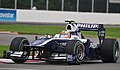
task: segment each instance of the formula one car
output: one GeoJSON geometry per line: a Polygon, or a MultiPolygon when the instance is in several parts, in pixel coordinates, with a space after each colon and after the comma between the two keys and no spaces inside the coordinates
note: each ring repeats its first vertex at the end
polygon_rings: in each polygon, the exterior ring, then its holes
{"type": "Polygon", "coordinates": [[[4,53],[4,57],[12,59],[15,63],[23,63],[27,61],[25,60],[37,60],[46,61],[47,63],[51,63],[57,61],[65,62],[69,64],[80,64],[82,61],[87,60],[102,60],[102,62],[112,63],[116,63],[119,57],[119,44],[117,40],[115,39],[111,39],[107,38],[106,40],[105,35],[105,29],[103,25],[104,24],[94,24],[76,23],[73,21],[66,20],[66,22],[70,22],[66,25],[66,30],[63,31],[59,34],[54,35],[56,36],[46,36],[38,38],[36,36],[36,38],[33,42],[29,43],[27,39],[23,37],[17,37],[13,39],[10,45],[10,51],[5,51],[4,53]],[[99,43],[98,44],[93,42],[89,39],[87,39],[82,35],[81,31],[94,31],[98,32],[98,39],[99,43]]]}

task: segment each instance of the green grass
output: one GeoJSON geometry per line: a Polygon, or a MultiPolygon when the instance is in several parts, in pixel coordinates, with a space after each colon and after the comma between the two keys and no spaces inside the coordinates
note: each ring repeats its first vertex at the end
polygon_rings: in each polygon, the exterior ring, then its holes
{"type": "MultiPolygon", "coordinates": [[[[120,38],[120,28],[111,27],[107,27],[105,28],[106,30],[106,37],[109,38],[120,38]]],[[[88,32],[84,31],[82,33],[87,36],[88,36],[92,37],[90,36],[94,37],[97,37],[97,32],[91,31],[86,31],[88,32]]]]}
{"type": "MultiPolygon", "coordinates": [[[[110,27],[105,27],[106,31],[106,38],[120,38],[120,28],[110,27]]],[[[82,31],[83,35],[85,35],[89,37],[97,37],[97,32],[91,31],[82,31]]]]}
{"type": "Polygon", "coordinates": [[[16,24],[12,25],[14,24],[11,24],[7,25],[0,25],[0,30],[7,31],[9,31],[21,33],[35,34],[55,34],[61,31],[66,27],[63,26],[45,26],[41,25],[43,26],[37,25],[26,25],[20,24],[22,25],[18,24],[16,24]]]}
{"type": "Polygon", "coordinates": [[[3,51],[8,50],[9,50],[9,46],[4,45],[0,45],[0,57],[3,57],[3,51]]]}
{"type": "Polygon", "coordinates": [[[110,28],[106,28],[106,36],[109,37],[116,38],[120,38],[120,28],[112,28],[108,27],[110,28]]]}
{"type": "MultiPolygon", "coordinates": [[[[7,25],[0,24],[0,32],[1,30],[5,31],[9,31],[21,33],[25,34],[23,33],[28,34],[52,34],[53,35],[60,32],[65,29],[65,26],[47,26],[41,25],[43,26],[37,25],[31,25],[17,24],[5,24],[7,25]]],[[[120,28],[110,27],[106,27],[106,36],[109,37],[116,38],[120,38],[120,28]]],[[[89,31],[91,32],[87,31],[88,32],[84,31],[85,32],[82,31],[83,34],[87,36],[94,36],[92,37],[97,36],[97,32],[91,31],[93,32],[89,31]]]]}

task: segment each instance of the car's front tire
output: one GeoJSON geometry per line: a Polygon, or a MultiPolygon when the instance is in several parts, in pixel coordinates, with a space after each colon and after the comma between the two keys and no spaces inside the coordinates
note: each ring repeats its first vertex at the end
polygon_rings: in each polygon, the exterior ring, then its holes
{"type": "Polygon", "coordinates": [[[27,59],[23,59],[26,58],[28,58],[30,53],[29,48],[22,47],[25,45],[29,45],[29,43],[27,39],[23,37],[17,37],[13,39],[10,45],[10,51],[26,51],[27,53],[25,56],[24,58],[20,58],[19,59],[14,57],[12,60],[16,63],[23,63],[27,61],[27,59]]]}
{"type": "Polygon", "coordinates": [[[72,61],[69,62],[68,60],[68,64],[80,64],[82,61],[84,57],[85,53],[84,45],[79,41],[77,40],[70,40],[72,41],[68,41],[66,47],[66,53],[69,54],[74,55],[75,56],[75,60],[71,62],[72,61]]]}

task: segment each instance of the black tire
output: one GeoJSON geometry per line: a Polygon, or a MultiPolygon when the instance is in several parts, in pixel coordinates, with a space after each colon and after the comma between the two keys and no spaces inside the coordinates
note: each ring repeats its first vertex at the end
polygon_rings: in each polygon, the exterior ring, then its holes
{"type": "Polygon", "coordinates": [[[13,39],[10,45],[10,51],[26,51],[28,53],[25,55],[26,57],[18,59],[18,58],[11,59],[16,63],[23,63],[27,61],[28,60],[23,58],[28,58],[28,57],[30,53],[29,48],[25,48],[22,46],[27,45],[29,45],[29,43],[27,39],[23,37],[17,37],[13,39]]]}
{"type": "Polygon", "coordinates": [[[101,50],[100,50],[102,61],[105,63],[116,63],[119,57],[119,44],[117,40],[115,39],[105,39],[103,42],[101,48],[100,46],[101,50]]]}
{"type": "Polygon", "coordinates": [[[76,40],[70,40],[72,41],[68,41],[66,47],[66,52],[67,54],[71,54],[75,55],[75,60],[71,62],[72,61],[69,62],[68,60],[68,64],[80,64],[82,61],[84,57],[85,53],[84,50],[85,52],[84,46],[80,41],[76,40]]]}

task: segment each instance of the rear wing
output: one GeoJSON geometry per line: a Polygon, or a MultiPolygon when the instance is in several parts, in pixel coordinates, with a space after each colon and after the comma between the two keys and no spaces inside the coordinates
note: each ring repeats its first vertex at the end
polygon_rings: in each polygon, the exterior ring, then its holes
{"type": "Polygon", "coordinates": [[[83,23],[71,23],[75,21],[70,22],[72,21],[68,22],[70,21],[65,21],[70,23],[68,25],[67,23],[66,29],[69,30],[83,31],[94,31],[98,32],[98,37],[100,45],[105,38],[105,29],[103,25],[104,24],[97,24],[83,23]]]}

